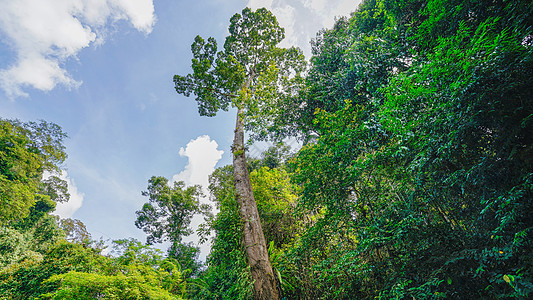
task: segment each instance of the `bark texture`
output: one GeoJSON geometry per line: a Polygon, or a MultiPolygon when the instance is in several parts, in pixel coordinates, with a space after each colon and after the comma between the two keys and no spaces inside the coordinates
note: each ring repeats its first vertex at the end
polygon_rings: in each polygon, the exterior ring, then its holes
{"type": "Polygon", "coordinates": [[[254,282],[254,299],[275,300],[279,299],[279,294],[268,254],[268,250],[260,221],[256,203],[251,186],[245,155],[243,123],[241,117],[241,110],[239,109],[237,115],[236,127],[235,131],[233,147],[233,161],[236,198],[240,205],[241,216],[244,222],[243,240],[252,278],[254,282]]]}

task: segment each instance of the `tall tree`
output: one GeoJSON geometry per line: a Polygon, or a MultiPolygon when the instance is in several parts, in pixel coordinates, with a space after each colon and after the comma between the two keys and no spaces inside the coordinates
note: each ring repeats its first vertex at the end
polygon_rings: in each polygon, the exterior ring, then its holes
{"type": "Polygon", "coordinates": [[[201,115],[214,116],[218,110],[227,110],[230,105],[237,108],[237,116],[233,147],[233,160],[236,197],[240,205],[240,211],[244,224],[243,239],[254,285],[254,295],[256,299],[278,299],[279,296],[269,259],[265,240],[251,186],[245,158],[244,129],[250,129],[255,137],[264,138],[272,132],[279,132],[279,117],[291,101],[286,101],[294,95],[303,81],[300,73],[305,69],[305,62],[301,50],[294,48],[286,49],[276,47],[284,37],[284,30],[279,25],[274,15],[264,8],[255,12],[246,7],[241,14],[236,14],[230,19],[229,36],[225,39],[224,49],[218,53],[215,38],[209,38],[206,42],[198,35],[191,47],[193,55],[192,63],[193,73],[186,76],[174,76],[176,92],[188,96],[195,93],[201,115]]]}

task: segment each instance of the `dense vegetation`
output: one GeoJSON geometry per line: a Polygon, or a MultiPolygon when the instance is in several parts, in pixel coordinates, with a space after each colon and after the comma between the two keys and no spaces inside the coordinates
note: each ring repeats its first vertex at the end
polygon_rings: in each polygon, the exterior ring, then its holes
{"type": "MultiPolygon", "coordinates": [[[[255,139],[295,137],[303,141],[302,149],[290,149],[280,143],[246,164],[276,284],[281,299],[472,299],[527,298],[533,296],[533,28],[533,4],[524,0],[461,1],[419,0],[365,0],[349,18],[338,18],[333,28],[320,31],[312,42],[313,54],[304,78],[284,76],[274,62],[260,65],[247,87],[253,86],[246,103],[235,102],[249,129],[255,139]],[[276,98],[274,110],[258,100],[276,98]]],[[[127,239],[115,241],[111,255],[102,255],[103,244],[92,240],[80,220],[58,220],[50,214],[57,202],[67,201],[66,184],[57,177],[66,155],[62,142],[66,136],[56,124],[0,120],[0,298],[15,299],[252,299],[255,291],[243,237],[244,222],[235,189],[233,165],[218,168],[210,177],[209,193],[219,212],[214,217],[198,202],[198,188],[176,183],[172,187],[164,177],[154,177],[148,181],[147,204],[138,212],[136,225],[148,234],[147,244],[127,239]],[[203,236],[214,233],[213,247],[204,266],[197,259],[198,249],[181,241],[190,232],[189,221],[194,214],[204,214],[208,221],[202,229],[203,236]],[[167,253],[151,248],[151,244],[169,240],[171,246],[167,253]]],[[[220,85],[232,92],[238,92],[246,78],[229,49],[218,56],[218,73],[207,74],[215,59],[205,59],[197,46],[195,69],[201,68],[204,84],[220,85]]],[[[199,106],[209,116],[233,102],[228,92],[217,101],[211,94],[201,94],[215,106],[199,106]]],[[[216,41],[195,41],[214,57],[216,41]]],[[[290,49],[282,59],[294,59],[293,65],[300,65],[298,50],[290,49]]]]}

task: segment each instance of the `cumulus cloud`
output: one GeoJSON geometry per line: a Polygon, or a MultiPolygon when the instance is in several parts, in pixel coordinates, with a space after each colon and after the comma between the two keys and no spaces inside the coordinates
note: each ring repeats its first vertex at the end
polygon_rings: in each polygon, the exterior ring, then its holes
{"type": "Polygon", "coordinates": [[[208,177],[214,170],[216,164],[222,157],[223,151],[217,149],[218,145],[216,141],[210,139],[209,135],[203,135],[189,142],[185,148],[180,148],[179,152],[180,156],[188,158],[188,163],[185,168],[185,170],[173,176],[172,181],[183,181],[188,185],[201,185],[204,187],[208,187],[208,177]]]}
{"type": "Polygon", "coordinates": [[[57,203],[56,208],[53,214],[60,216],[62,218],[72,218],[73,214],[83,205],[84,194],[80,192],[75,184],[74,180],[68,176],[67,172],[63,170],[59,178],[67,182],[68,190],[69,195],[70,193],[70,197],[69,202],[57,203]]]}
{"type": "Polygon", "coordinates": [[[4,69],[0,70],[0,86],[10,98],[27,95],[23,88],[30,87],[44,91],[50,91],[58,85],[62,85],[68,88],[75,88],[80,85],[81,81],[74,80],[63,66],[64,62],[70,58],[75,58],[79,51],[95,43],[103,43],[107,24],[120,20],[127,20],[138,30],[146,34],[150,33],[155,22],[153,0],[0,0],[0,37],[16,54],[13,62],[4,69]]]}
{"type": "Polygon", "coordinates": [[[282,47],[297,46],[303,50],[306,57],[310,58],[311,50],[309,42],[321,28],[332,28],[336,17],[343,16],[347,16],[356,9],[358,5],[362,0],[278,0],[249,0],[247,6],[253,9],[264,7],[273,12],[281,26],[285,28],[286,34],[286,38],[281,45],[282,47]]]}

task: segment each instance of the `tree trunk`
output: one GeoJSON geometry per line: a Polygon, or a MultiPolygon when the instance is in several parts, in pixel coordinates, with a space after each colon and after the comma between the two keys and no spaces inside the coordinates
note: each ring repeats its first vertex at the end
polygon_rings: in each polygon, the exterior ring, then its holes
{"type": "Polygon", "coordinates": [[[268,250],[260,221],[256,203],[251,186],[245,155],[243,122],[241,116],[242,110],[238,109],[235,133],[233,147],[233,161],[236,198],[240,206],[241,216],[244,222],[243,240],[248,262],[250,267],[252,280],[254,281],[254,299],[277,300],[279,297],[275,279],[268,255],[268,250]]]}

